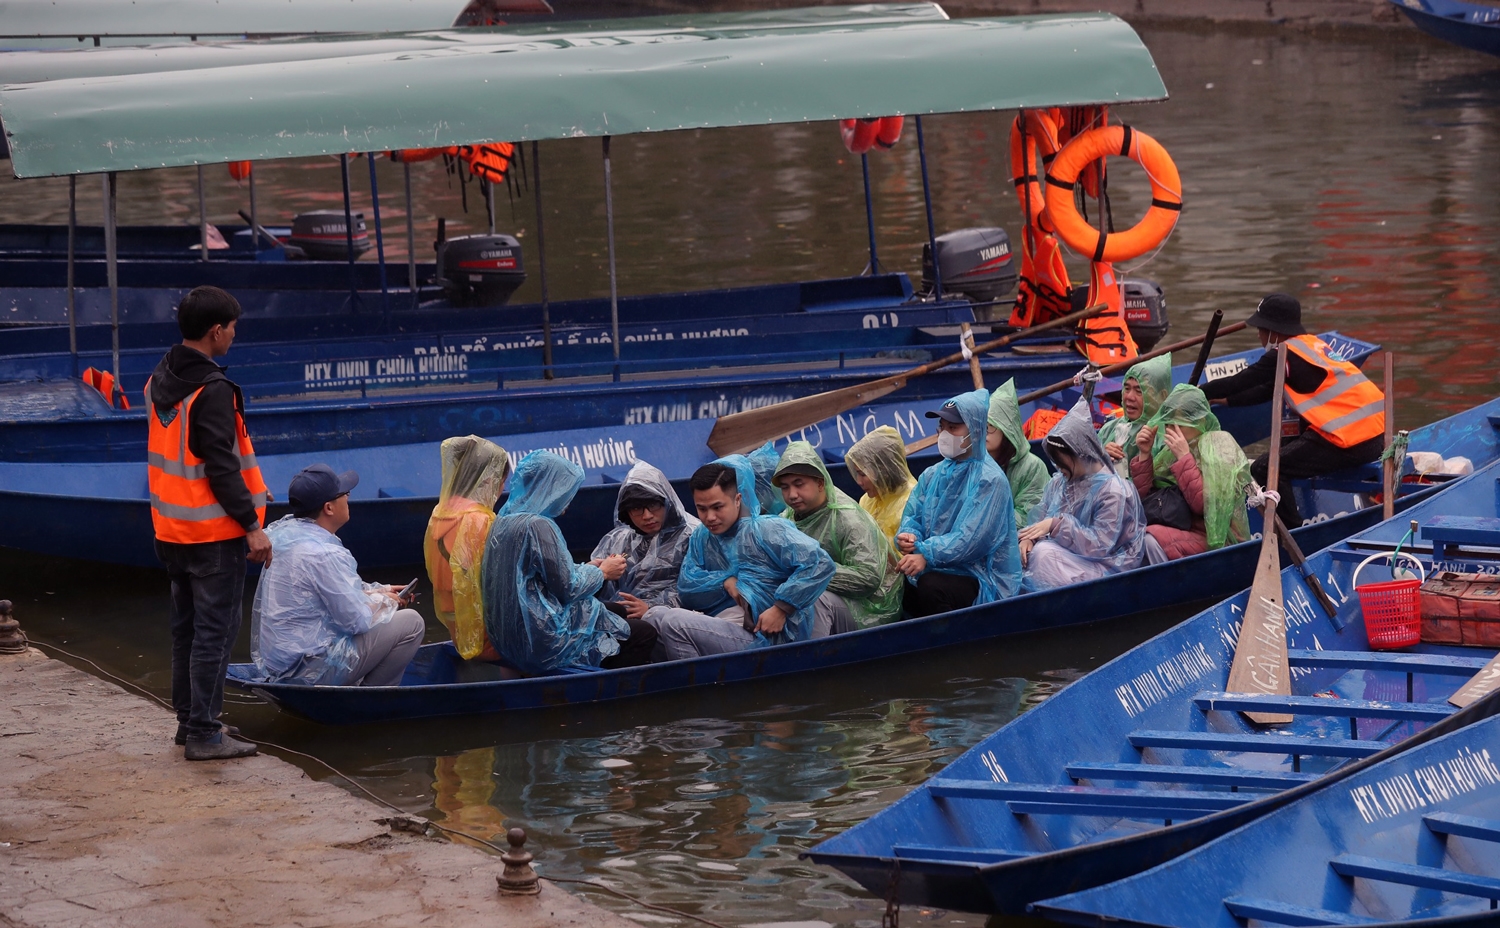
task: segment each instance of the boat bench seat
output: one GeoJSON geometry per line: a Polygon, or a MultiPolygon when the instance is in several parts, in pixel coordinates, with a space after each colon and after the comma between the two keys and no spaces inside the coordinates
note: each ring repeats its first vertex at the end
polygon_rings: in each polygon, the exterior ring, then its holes
{"type": "Polygon", "coordinates": [[[1219,692],[1202,692],[1193,698],[1194,705],[1203,711],[1265,712],[1310,716],[1331,716],[1357,718],[1381,718],[1433,722],[1443,719],[1457,711],[1452,705],[1431,703],[1402,703],[1307,696],[1285,696],[1265,694],[1234,694],[1219,692]]]}
{"type": "Polygon", "coordinates": [[[1343,854],[1330,860],[1329,865],[1336,873],[1348,877],[1358,877],[1440,891],[1500,900],[1500,878],[1451,871],[1440,868],[1393,862],[1359,855],[1343,854]]]}
{"type": "Polygon", "coordinates": [[[1194,783],[1223,786],[1265,789],[1283,789],[1318,778],[1318,774],[1263,771],[1229,768],[1155,764],[1101,763],[1074,763],[1066,767],[1067,774],[1075,779],[1194,783]]]}
{"type": "Polygon", "coordinates": [[[1446,560],[1449,556],[1449,548],[1457,549],[1463,546],[1500,547],[1500,518],[1488,517],[1439,515],[1428,520],[1421,527],[1421,536],[1432,542],[1435,559],[1446,560]]]}
{"type": "Polygon", "coordinates": [[[1489,659],[1481,656],[1459,656],[1363,651],[1337,651],[1290,649],[1287,654],[1291,667],[1315,667],[1339,669],[1384,670],[1412,673],[1469,677],[1486,665],[1489,659]]]}
{"type": "Polygon", "coordinates": [[[1356,925],[1379,923],[1378,919],[1330,910],[1294,905],[1278,901],[1241,896],[1224,898],[1223,904],[1232,916],[1245,921],[1253,919],[1289,926],[1356,925]]]}
{"type": "Polygon", "coordinates": [[[1325,738],[1271,734],[1249,734],[1181,731],[1155,731],[1141,730],[1130,734],[1127,739],[1135,747],[1174,748],[1195,750],[1361,758],[1371,756],[1386,748],[1386,744],[1376,741],[1336,738],[1325,738]]]}
{"type": "Polygon", "coordinates": [[[1487,819],[1471,816],[1449,813],[1431,813],[1423,817],[1423,821],[1429,830],[1438,834],[1451,835],[1493,842],[1500,842],[1500,820],[1487,819]]]}
{"type": "Polygon", "coordinates": [[[930,782],[927,790],[935,799],[981,799],[1002,801],[1014,815],[1068,815],[1122,817],[1158,819],[1188,819],[1238,806],[1252,798],[1246,795],[1215,791],[1142,789],[1006,783],[978,780],[949,780],[930,782]]]}
{"type": "Polygon", "coordinates": [[[978,864],[991,864],[1033,856],[1034,852],[1030,852],[1007,849],[911,844],[892,846],[892,856],[906,860],[933,860],[947,862],[972,862],[978,864]]]}

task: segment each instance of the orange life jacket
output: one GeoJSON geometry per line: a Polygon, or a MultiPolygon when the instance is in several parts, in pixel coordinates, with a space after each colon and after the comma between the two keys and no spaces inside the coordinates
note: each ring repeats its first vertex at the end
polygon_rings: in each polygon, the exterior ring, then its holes
{"type": "Polygon", "coordinates": [[[1052,110],[1027,110],[1013,121],[1010,139],[1010,166],[1023,214],[1020,270],[1017,296],[1010,324],[1017,327],[1027,327],[1059,317],[1071,311],[1069,296],[1070,284],[1060,247],[1046,214],[1044,188],[1040,180],[1038,160],[1044,161],[1058,150],[1056,115],[1052,110]]]}
{"type": "Polygon", "coordinates": [[[1124,317],[1122,288],[1111,263],[1105,262],[1092,262],[1087,304],[1091,306],[1103,303],[1109,307],[1107,311],[1083,321],[1081,337],[1073,344],[1090,362],[1102,366],[1132,359],[1140,353],[1124,317]]]}
{"type": "MultiPolygon", "coordinates": [[[[85,383],[97,390],[112,407],[117,405],[115,400],[116,384],[113,374],[90,367],[84,370],[81,376],[85,383]]],[[[119,403],[122,408],[127,410],[131,408],[127,398],[122,392],[119,396],[119,403]]]]}
{"type": "Polygon", "coordinates": [[[1066,417],[1066,410],[1042,408],[1033,412],[1023,425],[1023,435],[1030,440],[1038,440],[1044,437],[1060,422],[1066,417]]]}
{"type": "MultiPolygon", "coordinates": [[[[227,514],[214,495],[204,468],[204,462],[190,450],[188,439],[192,407],[202,391],[201,387],[164,413],[152,403],[149,379],[144,390],[148,416],[148,480],[155,537],[161,541],[182,544],[197,544],[228,540],[245,536],[248,531],[227,514]]],[[[242,411],[237,401],[235,412],[238,454],[244,479],[260,522],[264,525],[267,488],[257,463],[253,446],[246,430],[242,411]]]]}
{"type": "Polygon", "coordinates": [[[1338,447],[1348,448],[1385,434],[1384,393],[1352,363],[1330,357],[1327,344],[1314,335],[1301,335],[1286,340],[1288,351],[1325,371],[1326,375],[1316,390],[1309,394],[1298,393],[1289,382],[1285,386],[1285,398],[1297,413],[1313,430],[1338,447]]]}

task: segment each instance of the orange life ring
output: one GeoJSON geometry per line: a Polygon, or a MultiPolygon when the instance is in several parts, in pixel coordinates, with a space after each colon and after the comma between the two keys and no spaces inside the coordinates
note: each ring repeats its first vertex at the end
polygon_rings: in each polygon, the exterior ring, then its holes
{"type": "Polygon", "coordinates": [[[252,162],[248,161],[233,161],[227,163],[228,172],[231,177],[237,181],[241,181],[249,177],[252,171],[252,162]]]}
{"type": "Polygon", "coordinates": [[[1131,259],[1147,253],[1164,242],[1175,226],[1182,207],[1181,181],[1177,168],[1164,148],[1149,136],[1128,126],[1117,125],[1091,129],[1070,140],[1053,161],[1046,182],[1068,195],[1048,196],[1046,211],[1059,237],[1076,252],[1096,262],[1112,262],[1131,259]],[[1149,177],[1152,193],[1151,205],[1144,218],[1132,228],[1119,233],[1105,233],[1089,225],[1077,211],[1071,192],[1084,168],[1109,155],[1128,157],[1140,164],[1149,177]]]}

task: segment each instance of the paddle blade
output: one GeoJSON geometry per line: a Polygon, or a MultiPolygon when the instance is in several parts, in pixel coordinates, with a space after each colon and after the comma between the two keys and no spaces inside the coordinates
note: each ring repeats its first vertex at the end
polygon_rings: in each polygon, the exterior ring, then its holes
{"type": "MultiPolygon", "coordinates": [[[[1239,694],[1290,695],[1285,614],[1278,548],[1274,531],[1267,531],[1264,536],[1259,561],[1241,626],[1226,691],[1239,694]]],[[[1246,712],[1246,717],[1257,724],[1270,725],[1291,723],[1294,716],[1280,713],[1246,712]]]]}
{"type": "Polygon", "coordinates": [[[917,441],[906,445],[906,456],[910,457],[913,454],[931,447],[937,443],[938,435],[934,434],[926,437],[917,441]]]}
{"type": "Polygon", "coordinates": [[[709,448],[719,456],[751,451],[772,440],[883,397],[906,385],[909,374],[903,374],[772,405],[719,417],[708,439],[709,448]]]}
{"type": "Polygon", "coordinates": [[[1447,700],[1454,706],[1464,708],[1500,687],[1500,655],[1497,655],[1447,700]]]}

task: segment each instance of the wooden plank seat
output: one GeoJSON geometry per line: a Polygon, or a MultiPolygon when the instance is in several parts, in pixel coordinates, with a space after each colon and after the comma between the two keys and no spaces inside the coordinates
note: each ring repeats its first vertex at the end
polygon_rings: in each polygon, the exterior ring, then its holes
{"type": "Polygon", "coordinates": [[[1288,649],[1289,664],[1294,667],[1316,667],[1340,669],[1383,670],[1413,673],[1469,677],[1489,663],[1486,656],[1460,656],[1383,652],[1288,649]]]}
{"type": "Polygon", "coordinates": [[[1066,767],[1067,774],[1075,779],[1192,783],[1225,786],[1232,788],[1285,789],[1317,778],[1317,774],[1158,764],[1100,763],[1074,763],[1066,767]]]}
{"type": "Polygon", "coordinates": [[[1176,748],[1180,749],[1250,753],[1286,754],[1296,756],[1327,756],[1351,758],[1363,758],[1377,753],[1389,746],[1381,742],[1367,740],[1279,735],[1267,733],[1263,734],[1140,730],[1128,735],[1129,743],[1138,748],[1176,748]]]}
{"type": "Polygon", "coordinates": [[[929,860],[949,862],[972,862],[978,864],[991,864],[1031,856],[1031,852],[1026,852],[1007,849],[966,847],[914,844],[892,846],[892,856],[908,860],[929,860]]]}
{"type": "Polygon", "coordinates": [[[1277,901],[1243,896],[1234,896],[1223,899],[1224,906],[1234,917],[1246,921],[1253,919],[1290,926],[1356,925],[1379,923],[1378,919],[1330,910],[1294,905],[1277,901]]]}
{"type": "Polygon", "coordinates": [[[1437,834],[1458,836],[1500,843],[1500,820],[1487,819],[1451,813],[1431,813],[1423,817],[1423,822],[1429,830],[1437,834]]]}
{"type": "Polygon", "coordinates": [[[1234,694],[1219,692],[1203,692],[1194,697],[1194,705],[1203,711],[1270,712],[1309,716],[1330,716],[1356,718],[1384,718],[1401,720],[1436,722],[1457,711],[1455,707],[1446,704],[1426,703],[1417,704],[1307,696],[1283,696],[1264,694],[1234,694]]]}
{"type": "Polygon", "coordinates": [[[1348,877],[1357,877],[1489,899],[1500,899],[1500,878],[1451,871],[1440,868],[1393,862],[1359,855],[1343,854],[1330,860],[1329,865],[1338,874],[1348,877]]]}

